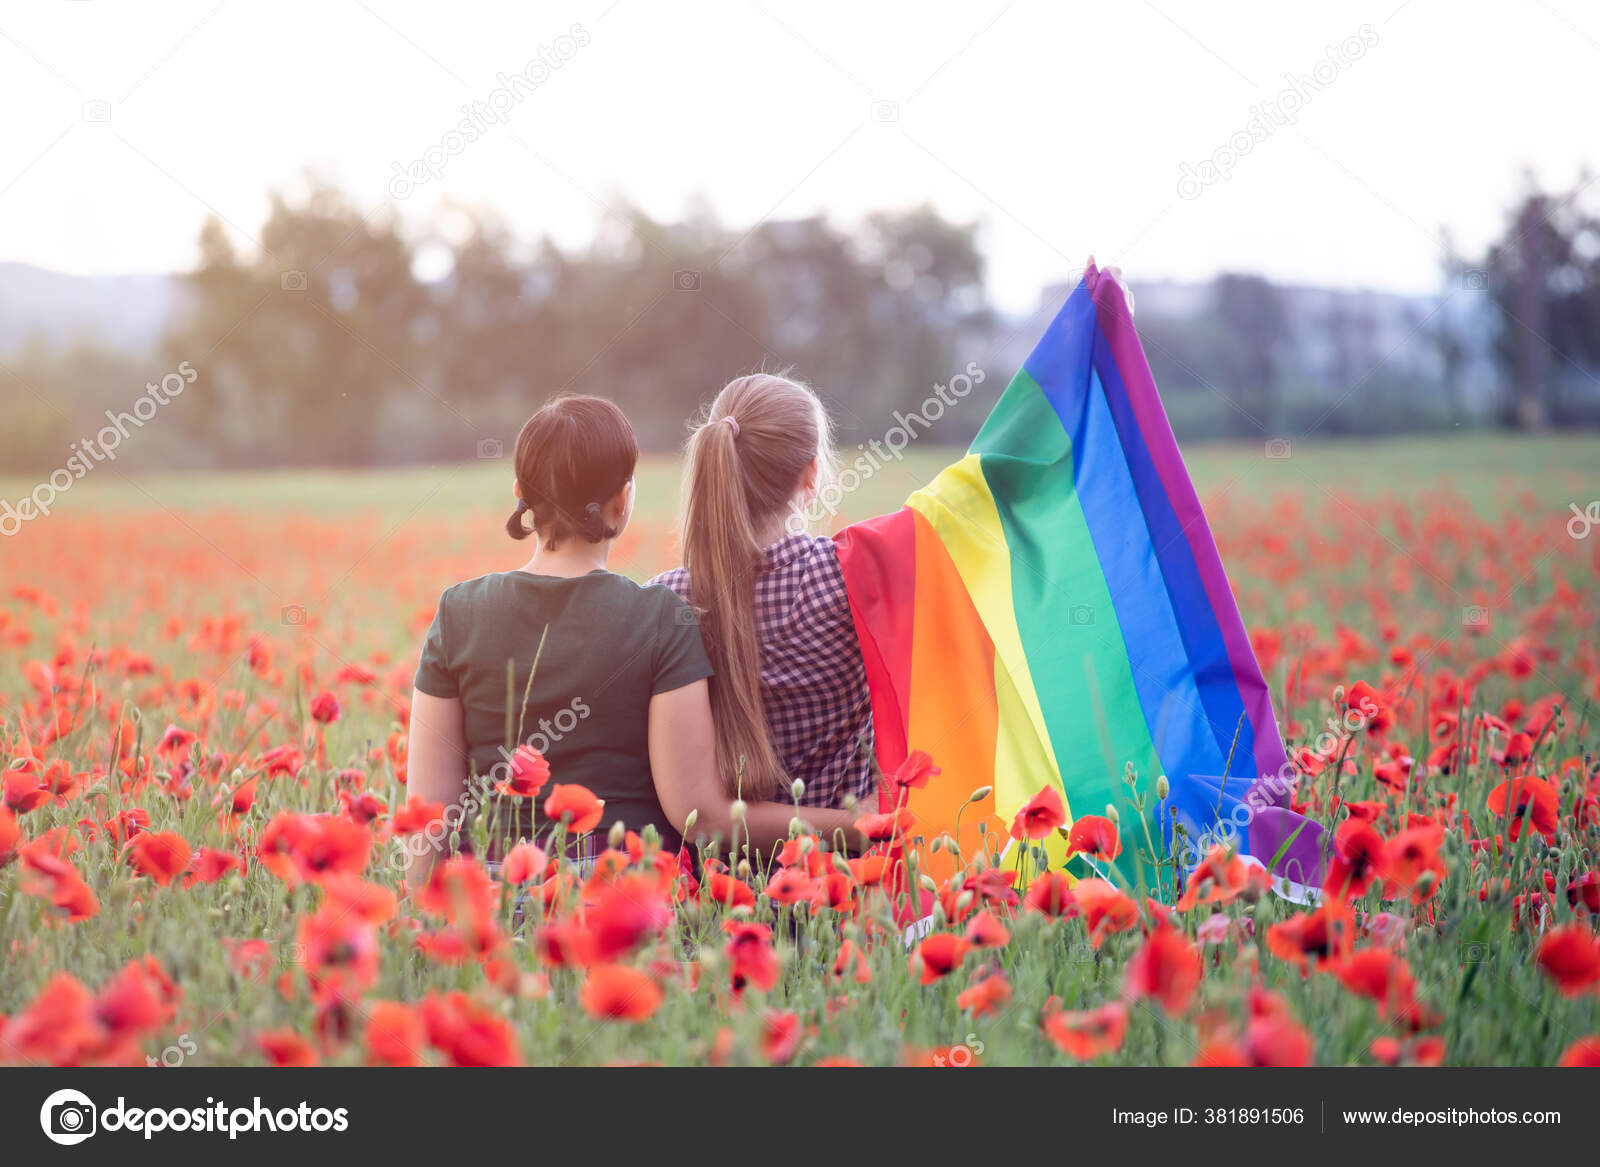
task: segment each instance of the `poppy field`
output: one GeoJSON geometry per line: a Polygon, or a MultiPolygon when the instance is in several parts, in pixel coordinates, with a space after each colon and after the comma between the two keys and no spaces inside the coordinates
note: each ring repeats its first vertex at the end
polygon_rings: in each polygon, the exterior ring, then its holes
{"type": "MultiPolygon", "coordinates": [[[[0,1064],[95,1065],[1165,1065],[1600,1065],[1600,505],[1600,442],[1495,438],[1311,449],[1264,459],[1259,448],[1201,448],[1189,460],[1296,766],[1294,806],[1330,827],[1329,870],[1317,903],[1286,900],[1221,840],[1189,840],[1203,860],[1187,875],[1127,807],[1160,802],[1161,775],[1126,774],[1129,804],[1066,821],[1048,789],[983,854],[959,855],[918,832],[915,790],[939,756],[913,756],[865,827],[880,843],[854,858],[798,833],[778,856],[678,855],[631,834],[608,837],[591,871],[561,860],[564,840],[598,819],[589,800],[531,754],[519,754],[509,787],[536,802],[547,832],[514,848],[494,875],[470,856],[441,861],[428,884],[407,895],[401,873],[442,810],[406,796],[406,720],[417,651],[444,586],[526,558],[501,532],[510,483],[504,464],[348,475],[121,478],[106,470],[0,544],[0,1064]],[[1160,879],[1143,888],[1050,867],[1043,842],[1091,859],[1137,848],[1160,879]],[[925,892],[934,918],[910,942],[896,915],[910,887],[925,892]]],[[[673,563],[674,466],[664,461],[641,468],[639,512],[611,566],[642,578],[673,563]]],[[[949,452],[924,450],[848,499],[849,519],[897,505],[949,452]]]]}

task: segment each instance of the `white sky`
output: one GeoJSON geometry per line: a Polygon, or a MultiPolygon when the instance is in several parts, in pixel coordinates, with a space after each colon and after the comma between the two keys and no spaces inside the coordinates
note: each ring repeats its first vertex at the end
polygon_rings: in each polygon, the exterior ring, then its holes
{"type": "Polygon", "coordinates": [[[421,224],[443,198],[495,208],[522,233],[582,241],[604,205],[625,197],[672,218],[701,193],[730,225],[823,212],[845,224],[871,209],[931,201],[948,215],[982,221],[994,293],[1007,308],[1030,308],[1041,283],[1064,278],[1089,250],[1139,279],[1207,277],[1221,268],[1260,270],[1284,280],[1419,290],[1437,285],[1439,226],[1474,251],[1497,230],[1527,167],[1563,188],[1600,155],[1600,7],[1574,0],[1199,3],[1194,0],[887,2],[876,0],[599,0],[565,3],[411,0],[36,0],[0,9],[0,257],[78,273],[176,270],[190,264],[206,210],[219,211],[247,247],[265,213],[267,190],[292,187],[309,168],[330,177],[369,208],[385,202],[394,163],[415,160],[496,85],[496,73],[516,71],[578,23],[589,43],[402,205],[421,224]],[[1378,40],[1298,113],[1193,200],[1178,197],[1179,164],[1209,157],[1266,101],[1365,24],[1378,40]],[[898,103],[898,120],[873,121],[874,102],[898,103]],[[97,100],[110,101],[110,121],[94,120],[97,100]]]}

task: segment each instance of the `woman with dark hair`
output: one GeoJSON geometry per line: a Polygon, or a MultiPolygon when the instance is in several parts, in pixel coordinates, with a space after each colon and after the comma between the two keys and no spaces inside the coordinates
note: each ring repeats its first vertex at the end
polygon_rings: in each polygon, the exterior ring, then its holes
{"type": "MultiPolygon", "coordinates": [[[[511,841],[535,836],[548,773],[560,785],[584,787],[604,803],[595,823],[586,823],[580,855],[593,854],[615,822],[637,831],[653,826],[668,848],[676,849],[692,814],[697,838],[737,839],[767,854],[787,838],[794,805],[752,798],[740,807],[719,771],[707,681],[712,673],[692,610],[667,588],[640,585],[606,569],[610,549],[632,517],[637,446],[630,423],[616,406],[600,398],[569,396],[553,400],[525,423],[516,443],[514,492],[518,503],[506,526],[513,539],[538,536],[533,554],[519,570],[486,574],[448,588],[442,595],[415,674],[407,782],[412,797],[445,806],[447,823],[485,806],[492,828],[489,859],[497,859],[511,841]]],[[[828,837],[853,830],[847,813],[819,811],[804,814],[809,827],[828,837]]],[[[411,864],[410,881],[426,878],[434,856],[424,854],[411,864]]]]}

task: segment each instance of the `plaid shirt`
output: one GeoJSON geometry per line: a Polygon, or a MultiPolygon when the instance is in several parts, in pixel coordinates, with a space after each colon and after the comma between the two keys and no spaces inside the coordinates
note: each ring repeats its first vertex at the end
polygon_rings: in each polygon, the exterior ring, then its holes
{"type": "MultiPolygon", "coordinates": [[[[837,807],[851,794],[862,800],[875,789],[869,693],[859,645],[835,545],[830,538],[791,533],[766,549],[766,565],[756,577],[754,602],[759,637],[763,705],[775,749],[790,778],[804,781],[803,805],[837,807]]],[[[692,604],[688,571],[679,567],[653,578],[692,604]]]]}

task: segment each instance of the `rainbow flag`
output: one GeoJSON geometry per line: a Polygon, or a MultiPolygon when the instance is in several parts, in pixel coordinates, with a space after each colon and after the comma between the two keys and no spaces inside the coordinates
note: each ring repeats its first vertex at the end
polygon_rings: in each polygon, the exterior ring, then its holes
{"type": "MultiPolygon", "coordinates": [[[[1268,694],[1202,510],[1179,453],[1119,284],[1091,267],[1002,396],[967,453],[895,513],[846,528],[837,539],[872,696],[878,763],[890,775],[914,748],[928,752],[943,772],[909,795],[918,833],[930,840],[948,832],[968,856],[987,841],[1004,845],[1015,812],[1048,783],[1059,789],[1070,818],[1117,809],[1121,824],[1120,875],[1156,889],[1151,863],[1175,854],[1185,870],[1215,841],[1227,840],[1274,872],[1274,886],[1296,898],[1321,882],[1322,828],[1288,809],[1293,780],[1268,694]],[[1131,763],[1145,806],[1142,824],[1124,773],[1131,763]],[[1171,792],[1163,804],[1156,799],[1156,777],[1164,775],[1171,792]],[[970,794],[991,785],[990,796],[969,805],[970,794]]],[[[1068,869],[1087,874],[1080,857],[1068,869]]]]}

